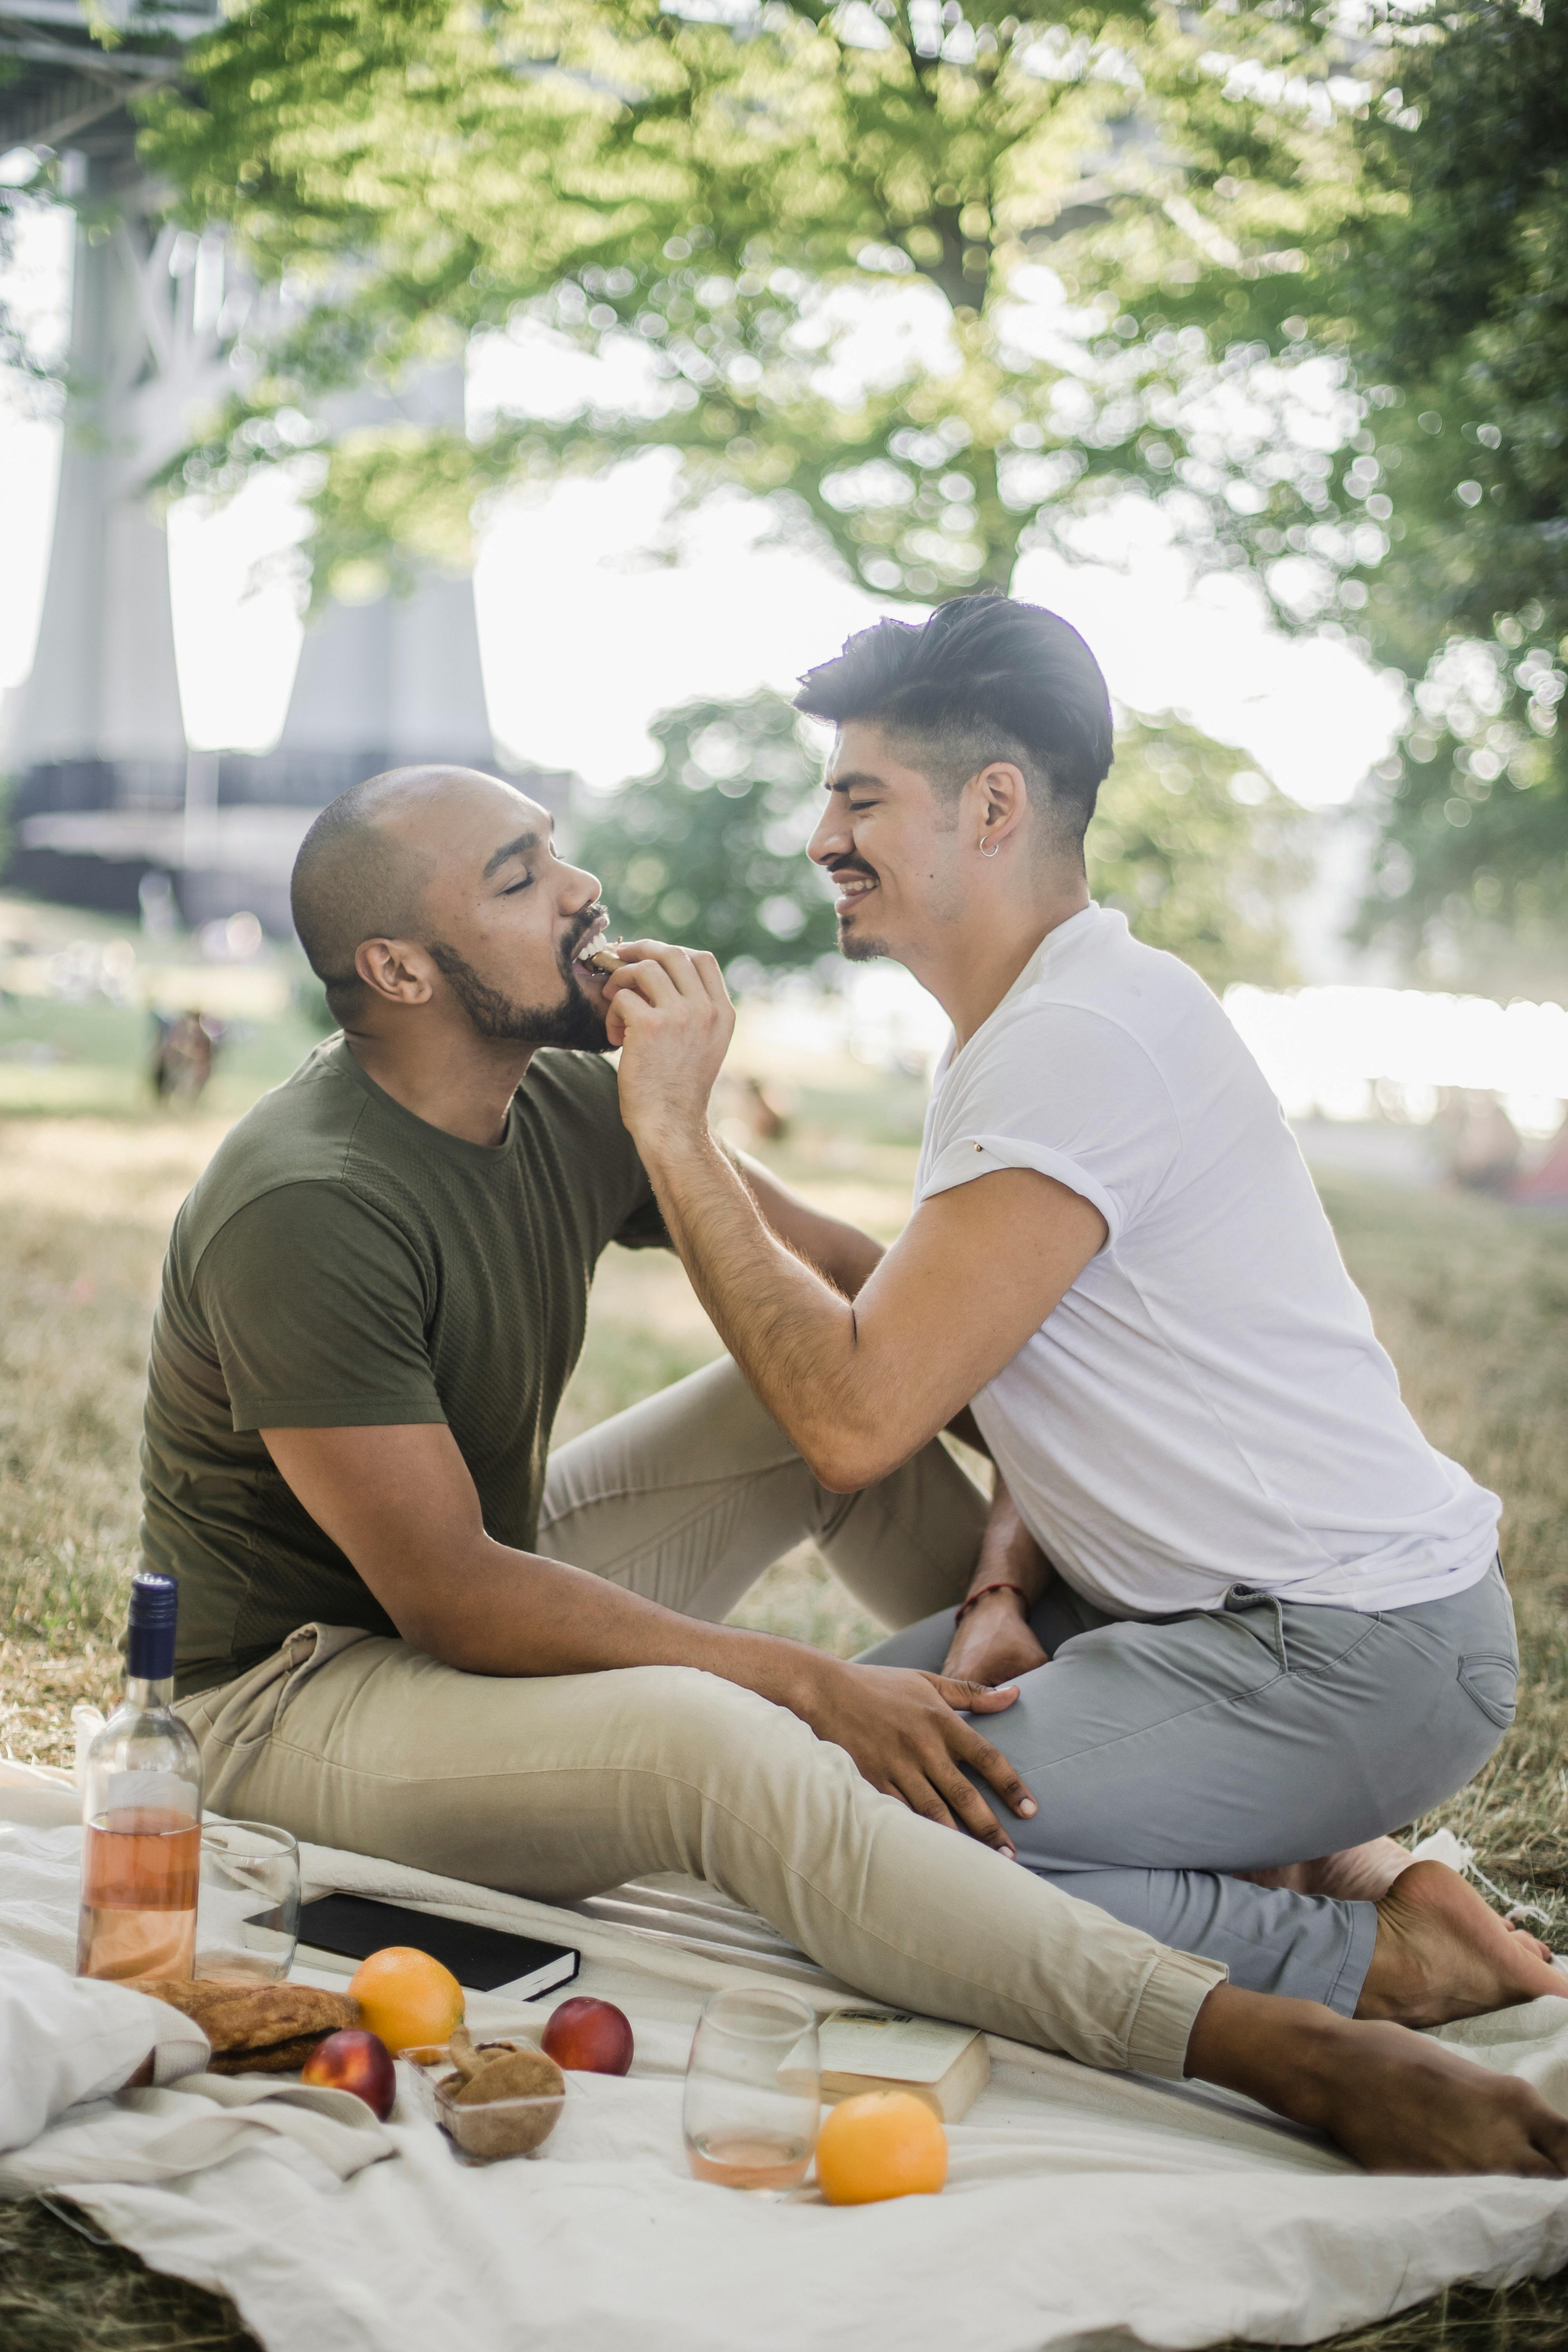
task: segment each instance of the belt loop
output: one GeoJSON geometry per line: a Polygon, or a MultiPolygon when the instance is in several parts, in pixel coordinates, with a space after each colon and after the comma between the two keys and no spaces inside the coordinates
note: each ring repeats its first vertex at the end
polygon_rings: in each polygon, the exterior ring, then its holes
{"type": "Polygon", "coordinates": [[[1226,1612],[1241,1614],[1266,1607],[1272,1614],[1272,1645],[1281,1672],[1288,1675],[1290,1671],[1281,1602],[1277,1596],[1248,1585],[1239,1583],[1228,1588],[1221,1606],[1226,1612]]]}

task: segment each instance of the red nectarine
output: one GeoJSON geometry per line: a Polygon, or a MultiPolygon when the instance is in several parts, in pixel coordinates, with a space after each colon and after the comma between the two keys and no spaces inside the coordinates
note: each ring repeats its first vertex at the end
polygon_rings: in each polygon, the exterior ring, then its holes
{"type": "Polygon", "coordinates": [[[361,2029],[345,2029],[327,2036],[307,2058],[300,2075],[303,2084],[348,2091],[362,2099],[380,2120],[387,2119],[396,2096],[395,2071],[391,2054],[378,2034],[361,2029]]]}
{"type": "Polygon", "coordinates": [[[620,2075],[627,2074],[634,2056],[634,2037],[629,2021],[616,2006],[594,1997],[577,1996],[558,2004],[542,2032],[541,2048],[565,2071],[588,2071],[620,2075]]]}

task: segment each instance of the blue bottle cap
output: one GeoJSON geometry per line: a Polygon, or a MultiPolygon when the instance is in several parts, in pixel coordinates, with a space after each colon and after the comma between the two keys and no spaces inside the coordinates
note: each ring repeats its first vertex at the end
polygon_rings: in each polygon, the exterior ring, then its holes
{"type": "Polygon", "coordinates": [[[178,1583],[171,1577],[142,1571],[132,1578],[126,1646],[127,1674],[132,1678],[157,1682],[171,1677],[174,1671],[178,1598],[178,1583]]]}

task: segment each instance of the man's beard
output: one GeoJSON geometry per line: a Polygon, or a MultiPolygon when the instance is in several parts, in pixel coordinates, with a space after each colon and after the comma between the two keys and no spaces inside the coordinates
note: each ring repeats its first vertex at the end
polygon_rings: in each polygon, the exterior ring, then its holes
{"type": "Polygon", "coordinates": [[[847,932],[842,921],[839,925],[837,944],[840,953],[846,961],[858,961],[886,958],[889,952],[885,942],[872,936],[847,932]]]}
{"type": "Polygon", "coordinates": [[[442,942],[431,942],[429,952],[451,987],[478,1035],[489,1041],[605,1053],[609,1048],[604,1014],[572,977],[571,962],[582,932],[560,956],[564,992],[561,1000],[552,1005],[528,1006],[519,1003],[488,983],[458,952],[442,942]]]}

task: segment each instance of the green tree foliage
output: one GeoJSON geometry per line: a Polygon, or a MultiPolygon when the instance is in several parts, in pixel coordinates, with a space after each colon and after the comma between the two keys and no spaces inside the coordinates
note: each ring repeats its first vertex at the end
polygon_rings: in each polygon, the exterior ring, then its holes
{"type": "Polygon", "coordinates": [[[1380,198],[1352,243],[1343,279],[1356,313],[1355,366],[1397,396],[1378,416],[1375,451],[1402,533],[1388,560],[1366,576],[1373,640],[1411,676],[1416,709],[1398,761],[1389,767],[1381,886],[1363,915],[1363,933],[1394,932],[1410,950],[1435,948],[1500,986],[1568,981],[1568,746],[1557,724],[1568,666],[1568,16],[1514,0],[1472,5],[1405,21],[1391,56],[1398,78],[1360,134],[1370,184],[1380,198]]]}
{"type": "MultiPolygon", "coordinates": [[[[740,704],[700,701],[662,717],[652,729],[661,751],[657,770],[612,796],[579,804],[572,854],[601,877],[614,929],[712,949],[727,968],[744,958],[771,971],[804,968],[835,949],[836,929],[828,889],[803,854],[822,806],[820,752],[807,744],[795,712],[779,696],[763,692],[740,704]]],[[[1124,910],[1137,935],[1189,961],[1218,990],[1237,980],[1279,984],[1293,977],[1281,904],[1306,879],[1302,813],[1247,768],[1243,758],[1181,722],[1124,718],[1117,734],[1117,754],[1085,846],[1094,895],[1124,910]]]]}
{"type": "MultiPolygon", "coordinates": [[[[1372,782],[1384,836],[1361,936],[1393,938],[1420,971],[1502,986],[1568,984],[1568,753],[1556,718],[1568,681],[1568,15],[1538,0],[1465,0],[1426,7],[1376,0],[1352,58],[1358,89],[1342,89],[1346,147],[1332,153],[1342,197],[1320,188],[1280,316],[1279,281],[1239,266],[1221,298],[1233,339],[1219,365],[1232,396],[1206,446],[1191,431],[1173,470],[1183,489],[1204,502],[1218,555],[1249,564],[1289,624],[1337,628],[1408,678],[1415,709],[1399,753],[1372,782]]],[[[1188,308],[1209,334],[1222,277],[1205,273],[1188,308]]],[[[1223,226],[1222,183],[1206,200],[1223,226]]]]}
{"type": "MultiPolygon", "coordinates": [[[[310,457],[318,586],[464,555],[475,507],[489,492],[664,446],[678,451],[690,499],[727,487],[770,499],[774,514],[880,594],[922,600],[1009,580],[1023,546],[1066,535],[1097,500],[1139,486],[1207,565],[1255,561],[1265,520],[1276,551],[1301,549],[1331,504],[1328,457],[1292,428],[1302,407],[1300,284],[1312,252],[1359,203],[1339,41],[1300,12],[1224,1],[1178,16],[1154,0],[1079,1],[1024,20],[981,0],[887,0],[830,7],[807,0],[685,13],[645,0],[502,0],[481,15],[442,0],[259,0],[214,35],[195,59],[195,97],[158,99],[147,144],[195,218],[229,217],[260,270],[294,301],[293,325],[256,356],[260,372],[184,465],[187,483],[224,486],[254,464],[310,457]],[[414,422],[324,430],[332,397],[493,332],[614,361],[613,386],[563,413],[500,415],[467,438],[414,422]],[[864,325],[891,307],[904,335],[865,360],[864,325]]],[[[705,704],[661,723],[661,768],[589,825],[583,854],[603,870],[617,918],[773,966],[805,963],[831,945],[832,927],[793,835],[800,756],[787,712],[765,699],[732,711],[705,704]]],[[[1147,935],[1187,956],[1215,982],[1280,976],[1287,814],[1233,796],[1237,761],[1192,733],[1132,727],[1106,797],[1096,878],[1147,935]]]]}
{"type": "Polygon", "coordinates": [[[1090,889],[1097,899],[1123,910],[1136,936],[1188,961],[1218,992],[1237,981],[1279,987],[1299,978],[1284,915],[1287,901],[1309,880],[1308,817],[1246,763],[1245,756],[1172,718],[1154,721],[1124,713],[1117,730],[1116,755],[1085,843],[1090,889]]]}
{"type": "Polygon", "coordinates": [[[1343,45],[1300,8],[1222,0],[1178,13],[1156,0],[1058,0],[1024,19],[986,0],[772,0],[679,9],[637,0],[254,0],[193,53],[191,90],[152,100],[146,146],[194,219],[226,218],[294,308],[287,331],[255,354],[258,373],[184,466],[187,486],[223,487],[252,466],[313,452],[318,593],[342,566],[462,560],[477,500],[499,488],[664,446],[679,451],[691,497],[728,486],[771,499],[781,528],[802,530],[878,593],[922,600],[1009,579],[1021,546],[1059,535],[1100,497],[1142,483],[1208,562],[1245,559],[1229,476],[1287,531],[1318,512],[1320,479],[1278,423],[1288,383],[1256,380],[1312,245],[1342,217],[1355,191],[1336,74],[1343,45]],[[616,364],[564,415],[502,414],[467,438],[415,421],[324,432],[330,399],[488,334],[543,335],[616,364]],[[864,323],[908,296],[898,340],[867,357],[864,323]],[[1224,404],[1242,383],[1251,404],[1241,457],[1229,454],[1224,404]]]}
{"type": "Polygon", "coordinates": [[[1250,565],[1289,625],[1340,628],[1410,678],[1416,716],[1384,788],[1384,840],[1363,932],[1394,934],[1410,953],[1560,935],[1568,904],[1568,768],[1556,724],[1568,644],[1568,325],[1561,257],[1568,246],[1568,15],[1538,0],[1377,0],[1356,16],[1236,0],[1176,11],[1156,0],[1064,0],[1024,19],[983,0],[255,0],[196,51],[191,91],[153,100],[148,147],[194,218],[226,217],[292,309],[247,387],[184,466],[188,484],[224,486],[256,464],[310,456],[319,593],[467,554],[476,503],[488,492],[663,446],[679,451],[689,497],[729,485],[756,494],[879,593],[923,601],[1009,577],[1023,546],[1071,536],[1099,499],[1140,488],[1205,566],[1250,565]],[[453,352],[474,334],[544,335],[616,365],[564,413],[536,402],[456,437],[415,423],[329,431],[331,396],[453,352]],[[858,338],[868,315],[915,292],[903,346],[868,364],[858,338]]]}

